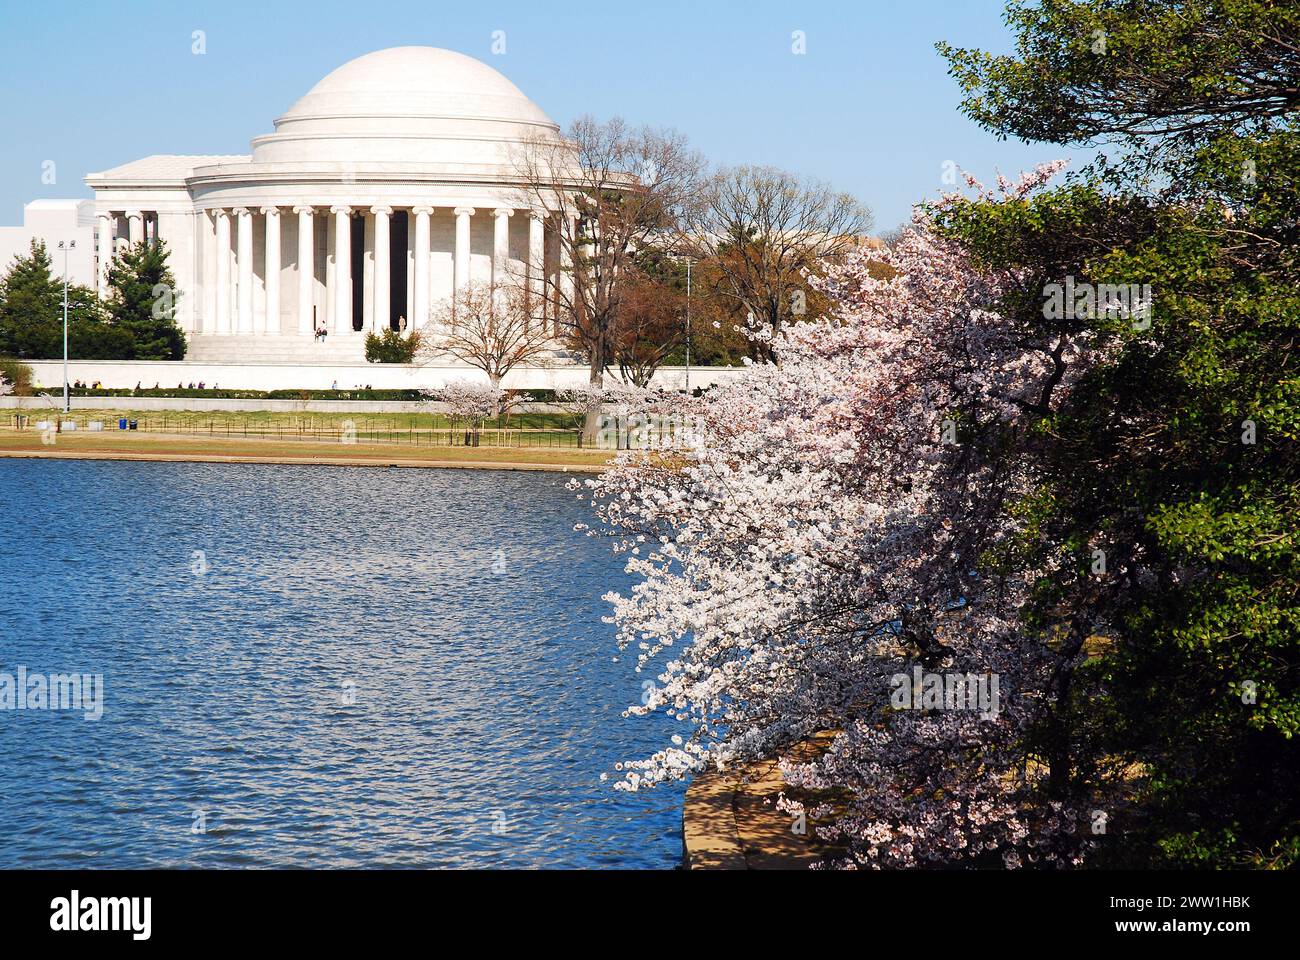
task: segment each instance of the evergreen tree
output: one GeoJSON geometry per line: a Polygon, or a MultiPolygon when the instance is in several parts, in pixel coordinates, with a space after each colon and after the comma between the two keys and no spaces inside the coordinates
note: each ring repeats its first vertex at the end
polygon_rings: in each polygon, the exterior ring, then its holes
{"type": "MultiPolygon", "coordinates": [[[[0,355],[26,359],[49,359],[62,357],[63,283],[51,274],[51,258],[43,242],[32,239],[28,256],[17,255],[0,282],[0,355]]],[[[76,338],[72,333],[78,326],[99,323],[101,318],[94,292],[80,285],[70,285],[68,291],[70,343],[76,338]]]]}
{"type": "Polygon", "coordinates": [[[117,255],[109,269],[108,282],[112,292],[108,305],[113,324],[130,335],[133,343],[134,360],[182,360],[187,346],[185,335],[175,323],[176,303],[180,296],[168,264],[168,252],[164,241],[147,241],[126,248],[117,255]]]}

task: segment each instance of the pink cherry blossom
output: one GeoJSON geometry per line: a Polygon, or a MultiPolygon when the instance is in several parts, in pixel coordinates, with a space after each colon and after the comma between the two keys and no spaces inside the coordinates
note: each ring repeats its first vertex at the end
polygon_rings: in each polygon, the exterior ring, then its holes
{"type": "MultiPolygon", "coordinates": [[[[600,522],[589,533],[610,537],[637,581],[628,592],[608,594],[620,649],[636,648],[636,671],[655,673],[655,682],[626,715],[670,714],[681,729],[652,756],[624,760],[616,789],[633,790],[762,758],[779,758],[789,787],[773,816],[807,812],[823,840],[843,852],[827,865],[872,868],[969,863],[1004,865],[1078,863],[1087,849],[1084,811],[1043,806],[1043,767],[1024,750],[1026,728],[1049,706],[1048,681],[1056,656],[1019,618],[1035,580],[1054,571],[998,576],[978,561],[1020,530],[1004,505],[1034,489],[1028,466],[1002,458],[980,438],[1023,428],[1025,404],[1037,400],[1053,372],[1052,343],[1009,324],[998,312],[1000,294],[1020,278],[984,270],[919,209],[908,229],[886,250],[860,250],[817,281],[837,306],[829,319],[793,325],[772,340],[776,362],[753,364],[743,380],[687,403],[701,424],[702,443],[682,457],[635,451],[622,454],[608,472],[584,484],[600,522]],[[995,718],[964,710],[894,709],[890,700],[891,678],[918,667],[998,677],[1001,703],[995,718]],[[790,749],[819,731],[835,731],[825,755],[809,763],[789,758],[790,749]]],[[[972,179],[978,197],[945,196],[939,204],[1020,201],[1060,169],[1051,163],[991,193],[972,179]]],[[[1057,397],[1069,391],[1085,365],[1081,361],[1054,387],[1057,397]]]]}

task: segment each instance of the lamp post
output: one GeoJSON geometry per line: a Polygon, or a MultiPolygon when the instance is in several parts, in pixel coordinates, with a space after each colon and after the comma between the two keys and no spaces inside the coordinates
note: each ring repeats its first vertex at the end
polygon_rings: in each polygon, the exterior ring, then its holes
{"type": "Polygon", "coordinates": [[[687,285],[686,308],[685,377],[685,392],[690,395],[691,342],[691,314],[692,260],[687,257],[687,285]]]}
{"type": "Polygon", "coordinates": [[[64,258],[63,281],[63,389],[64,413],[70,412],[70,404],[68,374],[69,337],[68,332],[68,255],[70,250],[75,248],[75,241],[59,241],[58,248],[63,251],[64,258]]]}

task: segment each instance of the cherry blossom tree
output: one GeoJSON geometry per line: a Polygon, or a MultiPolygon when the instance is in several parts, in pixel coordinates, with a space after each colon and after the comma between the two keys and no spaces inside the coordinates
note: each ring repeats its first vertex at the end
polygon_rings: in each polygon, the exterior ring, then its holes
{"type": "Polygon", "coordinates": [[[507,392],[495,385],[465,380],[454,380],[439,388],[422,389],[421,393],[429,400],[444,404],[453,419],[466,421],[476,428],[486,419],[496,416],[507,396],[507,392]]]}
{"type": "MultiPolygon", "coordinates": [[[[1033,441],[1026,410],[1067,394],[1098,346],[1013,328],[996,312],[1000,297],[1017,278],[983,270],[921,210],[889,250],[860,249],[826,268],[820,283],[836,307],[827,319],[785,327],[772,339],[777,362],[753,364],[747,378],[711,393],[701,404],[702,443],[688,455],[625,451],[606,474],[585,482],[599,520],[592,532],[611,536],[638,581],[627,594],[609,594],[621,648],[637,650],[637,671],[658,673],[629,715],[666,712],[683,726],[656,754],[620,763],[619,789],[638,790],[703,769],[786,755],[817,732],[833,731],[828,751],[811,762],[783,761],[791,792],[781,799],[782,815],[809,814],[841,866],[1074,864],[1087,850],[1085,811],[1077,798],[1050,792],[1051,761],[1034,753],[1027,733],[1052,713],[1059,678],[1074,662],[1050,630],[1027,628],[1020,615],[1045,568],[1026,573],[1000,560],[1025,530],[1006,505],[1033,492],[1035,477],[1016,445],[1033,441]],[[890,693],[916,671],[997,681],[994,709],[970,710],[946,700],[900,706],[890,693]]],[[[1060,168],[1053,163],[991,192],[971,181],[980,202],[1019,202],[1060,168]]],[[[939,206],[973,202],[951,194],[939,206]]]]}
{"type": "Polygon", "coordinates": [[[704,410],[704,402],[699,398],[685,396],[677,392],[648,387],[632,383],[615,381],[598,388],[583,385],[557,391],[556,399],[560,406],[574,416],[581,416],[591,409],[599,410],[598,428],[595,438],[596,445],[603,449],[652,449],[661,451],[695,447],[702,441],[699,414],[704,410]]]}

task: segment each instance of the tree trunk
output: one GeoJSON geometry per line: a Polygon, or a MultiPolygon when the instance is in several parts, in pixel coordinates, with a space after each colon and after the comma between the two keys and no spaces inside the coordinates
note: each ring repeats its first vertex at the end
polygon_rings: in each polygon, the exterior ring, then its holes
{"type": "Polygon", "coordinates": [[[593,399],[589,399],[585,410],[583,432],[583,444],[595,447],[600,429],[600,419],[602,404],[599,398],[599,391],[603,389],[603,363],[599,350],[593,350],[589,373],[589,385],[593,392],[593,399]]]}
{"type": "Polygon", "coordinates": [[[1051,797],[1063,800],[1069,799],[1071,794],[1073,720],[1071,699],[1074,659],[1082,648],[1089,632],[1083,616],[1076,616],[1065,644],[1058,654],[1058,661],[1048,689],[1054,694],[1054,701],[1047,728],[1047,747],[1046,752],[1048,768],[1047,790],[1051,797]]]}

